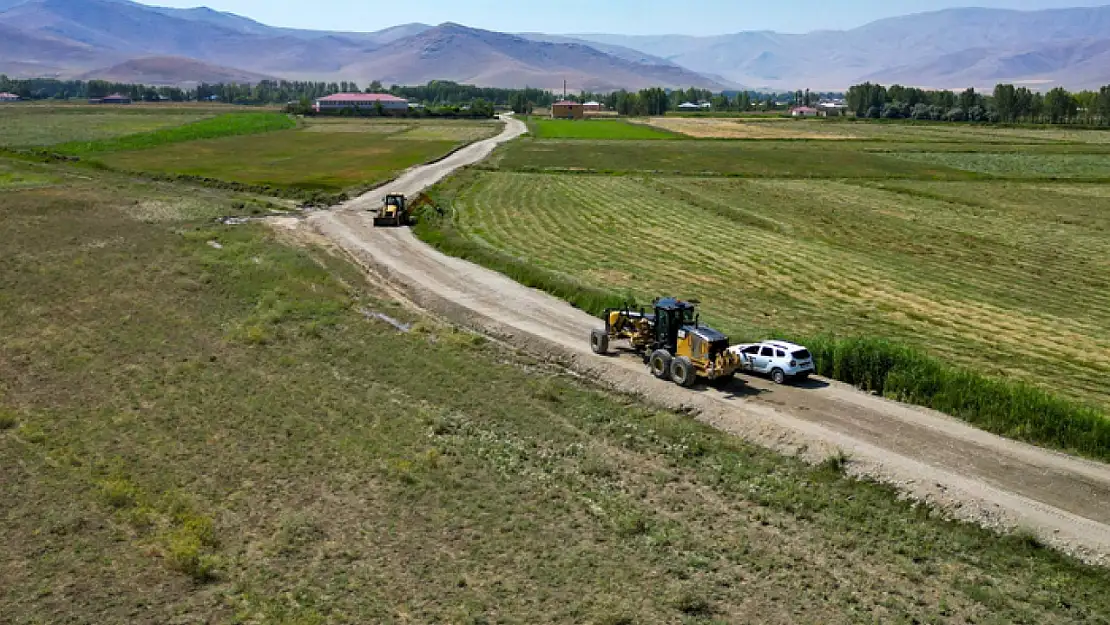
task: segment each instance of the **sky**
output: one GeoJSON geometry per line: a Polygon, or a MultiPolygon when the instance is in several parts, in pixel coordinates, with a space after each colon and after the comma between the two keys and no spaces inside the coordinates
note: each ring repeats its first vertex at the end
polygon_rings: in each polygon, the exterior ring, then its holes
{"type": "Polygon", "coordinates": [[[822,29],[849,29],[881,18],[952,7],[971,6],[1027,10],[1106,5],[1110,0],[970,0],[952,2],[945,0],[788,0],[784,2],[729,0],[542,0],[523,3],[483,0],[373,0],[361,2],[342,0],[142,0],[146,4],[177,7],[191,7],[201,5],[245,16],[270,25],[325,30],[372,31],[403,23],[418,22],[436,24],[448,21],[490,30],[513,32],[713,35],[749,30],[771,30],[790,33],[801,33],[822,29]]]}

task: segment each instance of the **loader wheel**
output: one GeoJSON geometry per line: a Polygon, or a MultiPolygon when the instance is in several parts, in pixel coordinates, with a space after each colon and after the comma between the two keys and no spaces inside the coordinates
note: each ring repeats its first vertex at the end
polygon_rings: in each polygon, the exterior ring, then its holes
{"type": "Polygon", "coordinates": [[[590,343],[592,351],[596,354],[604,355],[608,353],[608,342],[609,338],[607,333],[602,330],[592,330],[590,338],[590,343]]]}
{"type": "Polygon", "coordinates": [[[669,379],[671,374],[671,366],[672,356],[665,350],[657,350],[651,354],[649,362],[651,373],[656,377],[663,380],[669,379]]]}
{"type": "Polygon", "coordinates": [[[696,380],[696,372],[692,363],[687,357],[679,357],[672,361],[670,370],[672,380],[677,384],[685,388],[689,388],[693,386],[696,380]]]}

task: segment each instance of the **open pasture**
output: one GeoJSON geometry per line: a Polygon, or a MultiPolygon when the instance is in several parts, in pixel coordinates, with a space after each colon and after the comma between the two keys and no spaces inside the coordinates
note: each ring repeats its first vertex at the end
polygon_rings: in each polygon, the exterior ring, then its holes
{"type": "Polygon", "coordinates": [[[0,147],[14,147],[18,148],[43,147],[74,141],[87,142],[181,126],[211,116],[210,112],[185,108],[150,108],[132,109],[80,106],[39,106],[7,105],[0,112],[0,147]]]}
{"type": "Polygon", "coordinates": [[[353,119],[338,121],[310,121],[306,128],[256,134],[249,136],[198,140],[150,149],[129,150],[96,155],[98,160],[112,168],[131,171],[192,175],[252,185],[266,185],[281,189],[330,192],[337,193],[381,183],[407,168],[441,156],[455,148],[499,131],[499,124],[464,121],[387,121],[353,119]]]}
{"type": "MultiPolygon", "coordinates": [[[[742,621],[754,613],[774,622],[856,622],[1104,623],[1110,611],[1109,574],[1038,546],[1028,535],[1003,536],[948,520],[877,485],[846,479],[836,457],[817,469],[757,448],[678,413],[657,411],[407,309],[369,285],[360,269],[287,233],[257,225],[213,226],[209,219],[236,198],[220,190],[130,180],[127,175],[51,165],[54,186],[5,192],[0,229],[0,435],[5,539],[0,542],[0,603],[5,623],[230,622],[257,623],[697,623],[742,621]],[[152,222],[141,207],[177,196],[191,202],[152,222]],[[376,310],[413,325],[405,333],[362,312],[376,310]]],[[[552,178],[531,180],[539,190],[565,192],[552,178]]],[[[590,184],[582,193],[630,191],[590,184]]],[[[485,174],[496,182],[535,176],[485,174]]],[[[14,162],[10,170],[39,171],[40,167],[14,162]]]]}
{"type": "Polygon", "coordinates": [[[1104,407],[1110,406],[1110,313],[1110,197],[1100,185],[779,179],[743,180],[725,178],[530,174],[481,172],[457,191],[454,226],[467,237],[535,265],[597,287],[634,293],[643,300],[666,293],[701,298],[708,316],[740,338],[754,338],[777,329],[795,335],[876,336],[910,344],[950,362],[1025,380],[1104,407]]]}

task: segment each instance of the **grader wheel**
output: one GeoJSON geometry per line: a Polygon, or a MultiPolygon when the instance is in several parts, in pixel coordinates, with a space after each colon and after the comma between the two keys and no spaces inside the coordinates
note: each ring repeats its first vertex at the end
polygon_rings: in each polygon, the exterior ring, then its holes
{"type": "Polygon", "coordinates": [[[609,339],[608,335],[605,331],[596,329],[591,332],[590,343],[592,351],[596,354],[604,355],[608,353],[608,343],[609,339]]]}
{"type": "Polygon", "coordinates": [[[670,353],[665,350],[660,349],[653,352],[649,360],[649,364],[651,372],[655,377],[664,380],[670,379],[671,371],[672,357],[670,353]]]}
{"type": "Polygon", "coordinates": [[[693,386],[696,380],[696,371],[691,361],[685,357],[678,357],[672,361],[670,366],[671,379],[677,384],[685,388],[689,388],[693,386]]]}

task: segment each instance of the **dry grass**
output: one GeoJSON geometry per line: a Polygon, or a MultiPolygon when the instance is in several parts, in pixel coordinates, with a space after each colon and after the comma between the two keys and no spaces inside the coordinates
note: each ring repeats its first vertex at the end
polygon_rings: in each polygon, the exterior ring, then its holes
{"type": "Polygon", "coordinates": [[[167,188],[107,177],[9,193],[0,216],[0,276],[0,457],[11,462],[0,476],[5,502],[5,533],[0,545],[0,597],[5,622],[241,622],[246,623],[401,622],[614,623],[735,622],[755,615],[772,622],[854,623],[859,621],[1106,623],[1108,575],[1047,551],[1023,537],[1008,538],[944,520],[882,488],[845,479],[837,462],[816,470],[746,445],[681,415],[653,411],[407,311],[366,286],[356,268],[317,249],[292,249],[260,227],[215,227],[198,221],[232,199],[215,194],[174,223],[143,223],[121,208],[165,196],[167,188]],[[407,335],[357,312],[376,309],[419,326],[407,335]]]}
{"type": "Polygon", "coordinates": [[[819,128],[806,124],[794,122],[768,121],[751,119],[658,117],[649,119],[646,123],[652,126],[696,138],[731,139],[794,139],[839,140],[858,138],[847,128],[819,128]]]}

